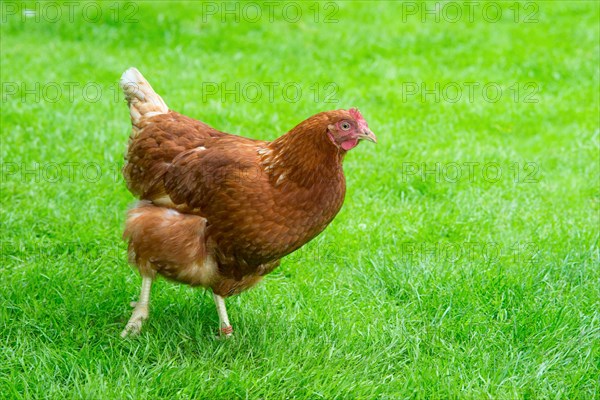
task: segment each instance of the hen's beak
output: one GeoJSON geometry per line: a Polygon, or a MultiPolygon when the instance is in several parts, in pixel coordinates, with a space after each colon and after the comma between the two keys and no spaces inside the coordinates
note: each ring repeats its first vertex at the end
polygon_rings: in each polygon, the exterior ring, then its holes
{"type": "Polygon", "coordinates": [[[373,143],[377,143],[377,139],[376,137],[370,129],[365,129],[362,134],[358,135],[358,139],[361,140],[367,140],[373,142],[373,143]]]}

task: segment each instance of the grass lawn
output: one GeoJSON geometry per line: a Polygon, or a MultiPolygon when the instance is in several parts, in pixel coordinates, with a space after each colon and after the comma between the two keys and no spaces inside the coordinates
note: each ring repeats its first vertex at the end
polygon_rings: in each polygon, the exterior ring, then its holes
{"type": "Polygon", "coordinates": [[[0,299],[0,398],[110,399],[185,398],[289,398],[600,399],[599,122],[599,3],[590,1],[486,2],[321,2],[261,4],[256,3],[72,2],[57,9],[57,2],[1,2],[2,147],[0,299]],[[346,156],[347,196],[343,210],[323,234],[290,257],[257,288],[226,301],[236,337],[228,341],[214,340],[218,318],[209,292],[158,280],[152,289],[151,317],[139,338],[119,339],[139,291],[140,277],[128,266],[121,236],[127,206],[134,201],[119,173],[130,128],[128,110],[116,85],[121,73],[130,66],[139,67],[170,107],[229,132],[272,140],[309,116],[326,109],[359,107],[379,141],[378,145],[363,144],[346,156]]]}

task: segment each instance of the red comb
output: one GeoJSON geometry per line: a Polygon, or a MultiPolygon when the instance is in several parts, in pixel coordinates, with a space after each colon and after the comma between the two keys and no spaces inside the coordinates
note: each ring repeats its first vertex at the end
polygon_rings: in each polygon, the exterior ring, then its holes
{"type": "Polygon", "coordinates": [[[350,110],[349,108],[349,113],[354,119],[358,121],[363,120],[364,122],[364,119],[362,115],[358,109],[356,108],[351,108],[350,110]]]}

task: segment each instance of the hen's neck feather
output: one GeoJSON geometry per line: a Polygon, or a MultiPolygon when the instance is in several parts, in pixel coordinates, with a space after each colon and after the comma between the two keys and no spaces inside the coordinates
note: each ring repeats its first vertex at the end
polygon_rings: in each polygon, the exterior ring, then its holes
{"type": "Polygon", "coordinates": [[[266,171],[277,181],[282,176],[303,186],[307,186],[336,179],[342,172],[342,162],[346,152],[340,149],[331,142],[327,135],[328,117],[318,114],[301,123],[287,133],[275,140],[259,151],[266,171]]]}

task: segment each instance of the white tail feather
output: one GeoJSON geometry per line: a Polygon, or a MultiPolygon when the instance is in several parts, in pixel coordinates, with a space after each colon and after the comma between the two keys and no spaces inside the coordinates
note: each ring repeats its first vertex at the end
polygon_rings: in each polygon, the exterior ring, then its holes
{"type": "Polygon", "coordinates": [[[168,107],[161,97],[155,92],[149,83],[137,69],[132,67],[124,72],[120,80],[120,85],[124,93],[129,105],[132,124],[135,131],[141,128],[140,123],[143,119],[151,117],[156,115],[168,113],[168,107]]]}

